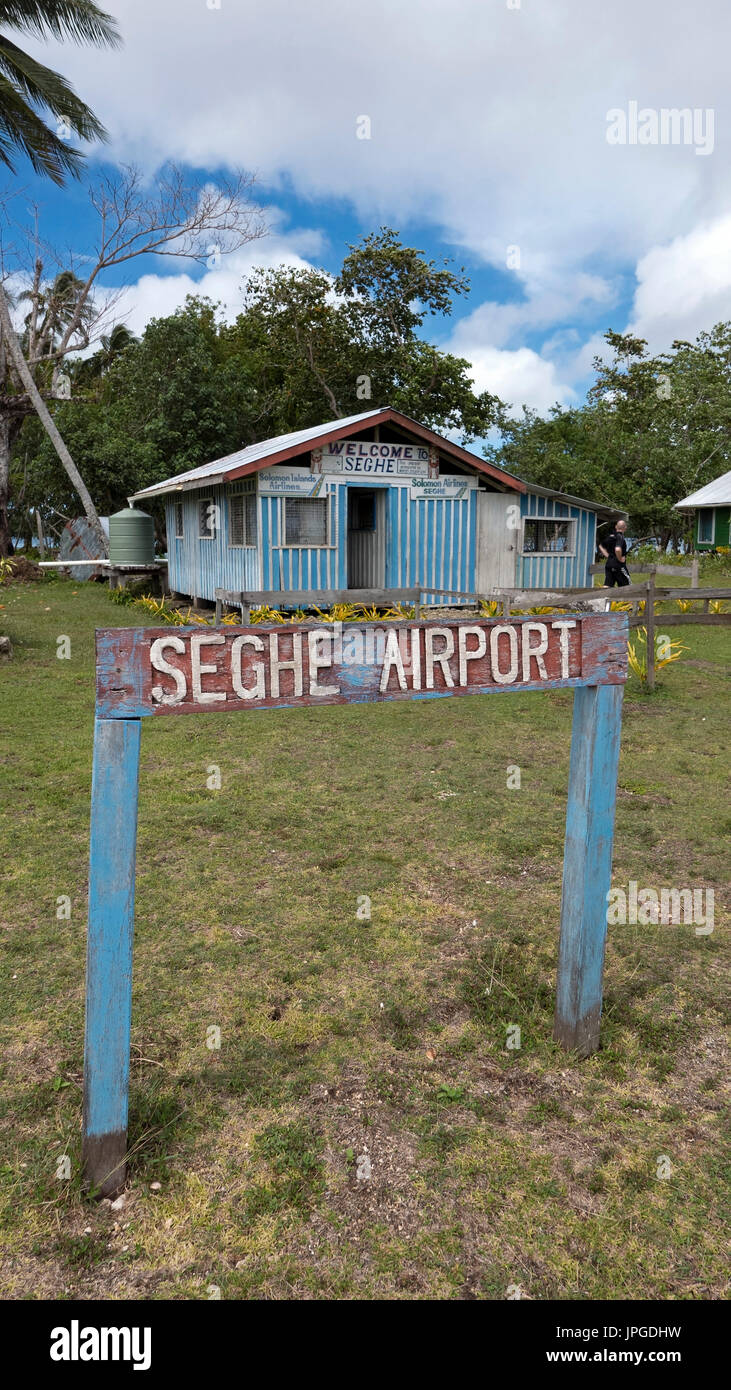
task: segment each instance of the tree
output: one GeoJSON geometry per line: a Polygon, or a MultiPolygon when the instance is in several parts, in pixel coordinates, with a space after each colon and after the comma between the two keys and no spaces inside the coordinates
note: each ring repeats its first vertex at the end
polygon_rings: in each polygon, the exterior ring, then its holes
{"type": "MultiPolygon", "coordinates": [[[[215,185],[190,182],[172,165],[158,177],[154,190],[148,193],[136,168],[124,168],[89,185],[90,200],[97,215],[97,236],[91,251],[78,256],[79,275],[73,264],[55,279],[56,295],[44,282],[44,259],[36,250],[28,297],[32,306],[26,320],[27,357],[14,331],[5,288],[0,284],[0,459],[0,555],[8,552],[10,537],[7,517],[10,451],[26,416],[37,413],[106,553],[107,542],[89,492],[47,405],[59,397],[59,372],[66,359],[85,349],[106,331],[119,302],[119,292],[98,305],[93,297],[101,275],[109,269],[146,255],[175,256],[203,264],[210,256],[212,240],[218,253],[230,252],[266,233],[262,217],[250,198],[254,179],[241,171],[215,185]],[[44,337],[27,325],[52,325],[44,337]]],[[[4,255],[4,278],[28,272],[22,252],[4,255]]]]}
{"type": "Polygon", "coordinates": [[[677,547],[688,531],[687,519],[673,509],[676,502],[727,469],[731,452],[731,324],[725,323],[701,333],[695,343],[674,341],[670,350],[651,358],[644,340],[610,331],[604,335],[613,355],[610,360],[594,359],[595,378],[583,407],[568,409],[555,406],[545,420],[526,410],[521,420],[504,421],[502,442],[486,453],[498,464],[540,485],[611,502],[629,512],[633,535],[655,538],[664,549],[670,542],[677,547]]]}
{"type": "Polygon", "coordinates": [[[90,0],[0,0],[0,161],[15,172],[14,158],[18,152],[27,157],[36,171],[62,185],[67,174],[77,175],[84,155],[66,142],[72,133],[84,140],[102,140],[107,137],[103,125],[60,74],[43,65],[26,53],[7,35],[6,30],[19,30],[38,36],[116,47],[121,41],[115,20],[90,0]],[[58,121],[55,131],[39,113],[38,108],[48,110],[58,121]]]}
{"type": "Polygon", "coordinates": [[[436,428],[455,430],[466,440],[487,432],[500,415],[501,403],[488,392],[475,394],[470,376],[470,363],[433,347],[420,336],[427,315],[449,315],[454,296],[467,293],[468,281],[424,258],[422,251],[403,246],[393,229],[383,228],[350,249],[339,275],[334,280],[322,270],[282,268],[254,271],[244,286],[244,310],[229,332],[233,352],[256,363],[257,407],[252,418],[258,433],[275,434],[353,414],[386,403],[436,428]]]}
{"type": "Polygon", "coordinates": [[[107,374],[129,347],[136,346],[140,341],[124,322],[116,323],[110,333],[101,335],[99,348],[92,356],[81,362],[75,375],[77,381],[92,381],[101,379],[107,374]]]}
{"type": "MultiPolygon", "coordinates": [[[[363,262],[352,247],[343,278],[337,282],[322,270],[281,268],[254,272],[245,284],[244,310],[232,325],[222,322],[216,305],[192,295],[175,314],[149,322],[139,343],[128,343],[115,361],[99,371],[103,350],[69,368],[73,399],[57,404],[55,416],[88,485],[104,510],[116,510],[132,492],[261,439],[388,403],[437,429],[448,429],[467,437],[485,433],[503,408],[494,396],[473,392],[468,363],[442,352],[417,335],[430,313],[444,313],[457,283],[464,283],[423,260],[420,252],[402,246],[391,231],[386,237],[366,238],[363,262]]],[[[30,421],[16,454],[12,481],[25,506],[40,507],[51,526],[54,510],[67,515],[74,493],[57,466],[52,448],[30,421]]]]}
{"type": "MultiPolygon", "coordinates": [[[[191,295],[175,314],[149,322],[141,339],[129,341],[101,373],[97,366],[109,355],[103,348],[93,356],[70,365],[72,399],[59,403],[55,410],[59,427],[102,514],[117,511],[131,493],[209,459],[234,451],[249,432],[256,389],[246,364],[232,354],[215,305],[191,295]]],[[[34,419],[28,420],[15,453],[11,472],[12,492],[23,504],[12,512],[15,534],[21,534],[28,507],[40,508],[46,530],[52,530],[54,514],[69,515],[74,503],[74,492],[65,473],[59,468],[55,452],[34,419]]]]}

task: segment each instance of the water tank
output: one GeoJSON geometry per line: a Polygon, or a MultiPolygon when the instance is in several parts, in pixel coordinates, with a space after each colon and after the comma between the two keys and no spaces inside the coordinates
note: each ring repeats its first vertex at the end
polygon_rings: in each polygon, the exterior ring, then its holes
{"type": "Polygon", "coordinates": [[[145,565],[154,563],[154,525],[152,517],[134,507],[128,507],[109,517],[109,559],[113,565],[145,565]]]}

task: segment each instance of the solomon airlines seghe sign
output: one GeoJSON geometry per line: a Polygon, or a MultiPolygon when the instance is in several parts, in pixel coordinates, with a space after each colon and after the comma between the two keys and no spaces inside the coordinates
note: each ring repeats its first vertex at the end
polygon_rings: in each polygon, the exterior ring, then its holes
{"type": "Polygon", "coordinates": [[[395,622],[383,625],[351,624],[307,628],[302,625],[216,629],[116,629],[97,632],[97,716],[101,718],[137,718],[149,715],[319,705],[524,690],[622,684],[627,674],[626,617],[621,613],[570,617],[518,618],[511,621],[395,622]]]}

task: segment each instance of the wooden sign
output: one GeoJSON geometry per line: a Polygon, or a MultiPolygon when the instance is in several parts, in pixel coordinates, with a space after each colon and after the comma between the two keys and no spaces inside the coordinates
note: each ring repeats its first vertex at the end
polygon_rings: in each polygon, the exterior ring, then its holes
{"type": "Polygon", "coordinates": [[[285,468],[276,467],[262,470],[258,474],[258,490],[260,494],[274,496],[281,495],[308,498],[319,497],[324,481],[323,477],[314,475],[310,469],[299,467],[285,468]]]}
{"type": "Polygon", "coordinates": [[[211,629],[111,629],[97,632],[97,713],[110,718],[391,700],[622,683],[627,673],[626,622],[623,613],[567,617],[516,618],[509,621],[402,622],[324,626],[285,625],[211,629]]]}
{"type": "Polygon", "coordinates": [[[367,440],[341,440],[328,443],[322,447],[320,466],[323,472],[370,476],[405,477],[428,474],[430,466],[430,452],[427,447],[404,443],[384,443],[367,440]]]}
{"type": "Polygon", "coordinates": [[[141,719],[150,716],[307,706],[575,688],[569,777],[554,1036],[583,1057],[598,1048],[607,899],[610,881],[623,688],[627,672],[627,615],[615,612],[601,615],[542,616],[489,621],[408,621],[378,624],[252,626],[236,628],[120,628],[97,632],[97,701],[92,784],[83,1142],[85,1177],[100,1195],[112,1195],[124,1185],[126,1168],[136,837],[141,719]]]}

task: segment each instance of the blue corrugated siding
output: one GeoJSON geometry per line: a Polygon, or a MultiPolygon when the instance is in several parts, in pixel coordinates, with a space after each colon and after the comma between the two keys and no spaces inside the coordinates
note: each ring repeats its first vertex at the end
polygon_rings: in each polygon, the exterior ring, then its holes
{"type": "Polygon", "coordinates": [[[389,488],[388,508],[386,586],[392,588],[406,588],[420,584],[425,586],[424,602],[444,601],[428,585],[434,585],[434,590],[448,590],[451,586],[458,591],[473,589],[475,582],[476,548],[476,490],[471,489],[463,499],[413,498],[407,488],[389,488]]]}
{"type": "Polygon", "coordinates": [[[256,589],[260,587],[258,553],[255,547],[229,547],[228,542],[228,503],[224,489],[220,486],[182,494],[166,502],[166,521],[168,544],[168,572],[170,589],[192,597],[214,600],[216,586],[233,590],[256,589]],[[214,539],[200,538],[198,534],[199,504],[202,498],[210,498],[220,509],[220,527],[214,539]],[[175,538],[175,504],[182,501],[184,538],[175,538]]]}
{"type": "MultiPolygon", "coordinates": [[[[386,587],[395,589],[432,584],[438,589],[467,590],[474,586],[476,557],[476,492],[472,488],[463,499],[413,498],[408,487],[386,488],[386,587]]],[[[336,538],[336,546],[316,549],[277,548],[282,498],[260,497],[260,525],[262,556],[262,587],[266,589],[348,588],[347,557],[347,487],[360,486],[373,488],[373,479],[364,479],[362,483],[349,480],[347,484],[334,480],[327,484],[330,507],[330,536],[336,538]]],[[[428,590],[425,601],[439,601],[438,596],[428,590]]]]}
{"type": "Polygon", "coordinates": [[[554,587],[589,587],[591,583],[589,567],[594,561],[595,547],[596,515],[588,510],[537,495],[528,493],[521,497],[521,513],[523,517],[544,517],[569,518],[575,521],[575,553],[570,555],[561,554],[537,556],[523,555],[519,556],[517,587],[547,589],[554,587]]]}
{"type": "MultiPolygon", "coordinates": [[[[373,480],[345,484],[336,479],[326,482],[330,511],[330,536],[334,544],[323,548],[282,547],[283,498],[264,496],[258,497],[258,548],[229,547],[227,490],[219,486],[183,494],[166,502],[170,588],[183,594],[213,600],[216,588],[278,590],[347,588],[347,486],[373,486],[373,480]],[[214,540],[198,538],[198,502],[207,496],[221,508],[221,526],[214,540]],[[175,538],[174,506],[182,500],[184,511],[184,539],[175,538]]],[[[437,590],[473,591],[476,583],[476,490],[471,488],[463,499],[416,498],[407,486],[386,488],[386,587],[396,589],[424,585],[424,602],[440,602],[437,590]]],[[[590,585],[589,567],[595,554],[596,517],[593,512],[528,493],[520,498],[522,516],[567,517],[575,520],[576,553],[572,555],[518,556],[516,584],[524,588],[583,587],[590,585]]]]}
{"type": "Polygon", "coordinates": [[[283,497],[259,496],[259,512],[262,562],[262,582],[260,587],[266,590],[292,590],[305,589],[318,590],[346,586],[340,582],[340,572],[346,565],[343,548],[347,543],[346,527],[347,519],[344,508],[337,509],[336,484],[327,483],[327,492],[330,509],[330,537],[337,538],[335,545],[324,547],[286,547],[281,545],[283,518],[283,497]]]}

